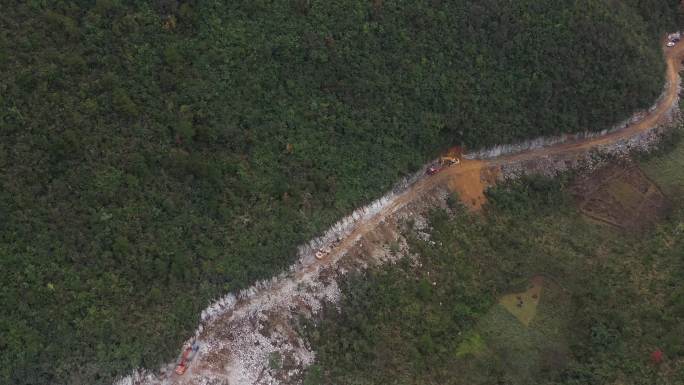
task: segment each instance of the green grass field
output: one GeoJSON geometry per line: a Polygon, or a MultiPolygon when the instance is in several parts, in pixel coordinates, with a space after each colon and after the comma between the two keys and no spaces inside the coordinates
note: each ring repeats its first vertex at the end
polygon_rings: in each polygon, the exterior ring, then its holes
{"type": "Polygon", "coordinates": [[[641,166],[648,176],[658,184],[664,193],[672,199],[680,200],[684,198],[684,134],[680,133],[675,135],[675,145],[666,153],[661,156],[655,157],[646,161],[642,162],[641,166]]]}
{"type": "MultiPolygon", "coordinates": [[[[507,384],[527,384],[534,383],[534,379],[544,373],[561,371],[567,365],[569,350],[567,338],[571,304],[568,295],[557,285],[548,280],[542,283],[543,289],[537,304],[522,296],[525,302],[521,307],[523,313],[512,312],[505,300],[501,300],[486,313],[482,317],[472,330],[467,332],[468,337],[460,344],[454,363],[461,374],[460,384],[490,384],[493,377],[505,378],[507,384]],[[458,354],[464,347],[470,348],[470,354],[458,354]],[[520,313],[525,315],[521,320],[520,313]]],[[[518,292],[503,295],[502,299],[512,296],[517,300],[518,292]]]]}

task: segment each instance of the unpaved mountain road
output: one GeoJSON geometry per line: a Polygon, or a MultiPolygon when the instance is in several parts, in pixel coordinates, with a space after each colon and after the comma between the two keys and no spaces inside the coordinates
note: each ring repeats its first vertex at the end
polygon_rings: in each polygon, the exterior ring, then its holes
{"type": "Polygon", "coordinates": [[[680,42],[676,46],[669,48],[664,48],[667,68],[666,79],[668,87],[654,110],[637,122],[621,129],[598,137],[572,141],[498,157],[484,162],[480,161],[464,161],[463,167],[447,169],[440,177],[451,179],[451,186],[458,192],[466,204],[478,207],[484,202],[484,186],[481,180],[482,170],[494,168],[503,164],[531,160],[556,154],[568,154],[581,152],[601,146],[610,144],[633,137],[654,127],[661,123],[678,99],[680,79],[679,74],[684,56],[684,42],[680,42]]]}
{"type": "Polygon", "coordinates": [[[313,354],[297,332],[291,321],[301,314],[307,316],[316,313],[322,302],[333,299],[338,291],[336,282],[329,280],[329,272],[334,270],[343,275],[347,270],[344,260],[347,254],[375,232],[389,231],[387,223],[401,211],[411,213],[416,204],[438,189],[456,191],[467,206],[477,209],[485,202],[484,191],[488,185],[495,182],[496,176],[492,172],[503,165],[546,158],[554,155],[579,153],[634,137],[662,123],[678,100],[680,61],[684,54],[684,42],[665,50],[668,86],[655,109],[638,122],[603,136],[572,141],[486,160],[463,160],[459,165],[450,167],[435,175],[422,178],[399,194],[390,194],[374,214],[359,219],[348,234],[337,242],[324,260],[317,260],[310,255],[302,257],[289,272],[274,279],[267,284],[258,286],[222,307],[216,316],[209,319],[198,329],[196,339],[202,346],[184,376],[173,374],[174,363],[155,373],[141,372],[123,379],[118,384],[234,385],[296,383],[301,379],[301,370],[313,361],[313,354]],[[280,366],[274,364],[270,359],[276,351],[282,359],[280,366]]]}

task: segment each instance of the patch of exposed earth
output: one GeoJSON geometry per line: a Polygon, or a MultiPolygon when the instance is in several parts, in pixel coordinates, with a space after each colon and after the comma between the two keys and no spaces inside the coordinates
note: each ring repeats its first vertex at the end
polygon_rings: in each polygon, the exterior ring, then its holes
{"type": "Polygon", "coordinates": [[[666,213],[669,206],[669,202],[656,184],[649,179],[638,166],[631,164],[620,165],[612,164],[591,174],[578,178],[571,189],[583,214],[591,219],[623,229],[636,231],[656,222],[666,213]]]}

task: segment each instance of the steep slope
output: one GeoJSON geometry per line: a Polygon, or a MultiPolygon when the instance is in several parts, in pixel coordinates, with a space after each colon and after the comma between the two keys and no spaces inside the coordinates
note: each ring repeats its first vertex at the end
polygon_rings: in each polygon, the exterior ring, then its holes
{"type": "Polygon", "coordinates": [[[416,170],[440,149],[456,142],[479,146],[544,134],[603,128],[650,104],[661,88],[663,66],[657,44],[658,34],[673,23],[667,19],[677,2],[584,0],[570,4],[561,1],[349,2],[187,1],[130,2],[128,1],[16,2],[3,8],[0,18],[0,73],[0,256],[5,264],[0,273],[0,335],[0,380],[11,383],[104,383],[136,366],[153,367],[172,356],[208,300],[278,272],[295,260],[296,246],[328,227],[334,220],[380,194],[403,176],[416,170]],[[665,18],[650,18],[656,8],[665,18]]]}

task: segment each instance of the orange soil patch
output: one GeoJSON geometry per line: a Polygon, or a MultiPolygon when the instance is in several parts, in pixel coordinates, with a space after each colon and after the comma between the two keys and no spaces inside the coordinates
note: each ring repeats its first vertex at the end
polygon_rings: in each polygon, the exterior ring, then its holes
{"type": "Polygon", "coordinates": [[[487,187],[493,184],[496,178],[496,169],[486,167],[486,162],[479,160],[462,160],[461,164],[453,166],[443,172],[443,177],[447,178],[446,184],[449,190],[457,193],[464,204],[474,210],[479,210],[486,201],[484,193],[487,187]]]}
{"type": "MultiPolygon", "coordinates": [[[[486,187],[483,182],[481,176],[481,166],[463,172],[456,178],[448,180],[448,186],[450,191],[457,192],[464,204],[474,209],[479,209],[484,204],[485,200],[484,191],[486,187]]],[[[469,162],[479,162],[477,161],[466,161],[469,162]]]]}

